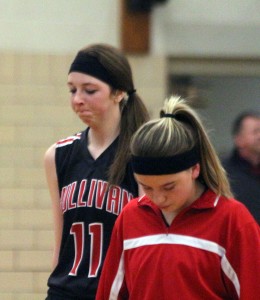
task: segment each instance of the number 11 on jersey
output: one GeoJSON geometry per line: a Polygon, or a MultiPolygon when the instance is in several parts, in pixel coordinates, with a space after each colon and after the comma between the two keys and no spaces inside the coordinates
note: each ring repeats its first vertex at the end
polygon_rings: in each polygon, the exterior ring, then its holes
{"type": "MultiPolygon", "coordinates": [[[[89,272],[88,277],[96,277],[98,273],[101,263],[102,254],[103,230],[103,223],[93,223],[88,225],[88,232],[91,237],[90,242],[90,249],[89,268],[89,272]]],[[[74,238],[74,245],[75,253],[73,266],[69,274],[69,275],[73,276],[77,276],[77,272],[83,256],[84,250],[84,246],[85,236],[84,237],[85,230],[85,225],[82,221],[77,223],[73,223],[71,227],[70,234],[72,234],[74,238]]]]}

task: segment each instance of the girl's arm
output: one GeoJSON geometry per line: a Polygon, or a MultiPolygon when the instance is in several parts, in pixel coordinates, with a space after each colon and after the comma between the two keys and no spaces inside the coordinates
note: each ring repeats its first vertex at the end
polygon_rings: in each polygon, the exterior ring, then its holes
{"type": "Polygon", "coordinates": [[[54,229],[55,241],[53,255],[52,268],[54,269],[58,263],[59,253],[62,235],[63,221],[63,217],[62,212],[60,206],[60,197],[56,170],[55,159],[55,155],[56,147],[54,143],[46,152],[44,158],[44,164],[47,182],[51,198],[52,205],[52,209],[54,220],[54,229]]]}
{"type": "Polygon", "coordinates": [[[98,289],[96,296],[96,300],[124,300],[128,299],[128,293],[125,282],[125,277],[123,243],[123,239],[121,233],[121,224],[122,226],[121,218],[122,212],[116,222],[114,226],[109,247],[106,256],[101,275],[99,282],[98,289]]]}
{"type": "Polygon", "coordinates": [[[240,300],[255,299],[260,299],[260,229],[257,224],[252,222],[251,224],[247,224],[243,230],[241,231],[241,235],[236,236],[234,239],[235,244],[237,245],[236,250],[235,257],[237,265],[236,266],[238,269],[238,275],[240,282],[240,300]]]}
{"type": "MultiPolygon", "coordinates": [[[[243,214],[243,211],[241,209],[240,222],[240,226],[233,230],[234,233],[232,238],[230,238],[230,246],[227,251],[226,255],[231,264],[231,266],[234,270],[236,275],[231,277],[233,279],[233,283],[232,287],[235,287],[236,293],[236,297],[233,298],[236,299],[244,300],[251,299],[260,299],[260,228],[250,215],[250,220],[247,214],[243,214]]],[[[227,288],[229,285],[227,283],[227,288]]]]}

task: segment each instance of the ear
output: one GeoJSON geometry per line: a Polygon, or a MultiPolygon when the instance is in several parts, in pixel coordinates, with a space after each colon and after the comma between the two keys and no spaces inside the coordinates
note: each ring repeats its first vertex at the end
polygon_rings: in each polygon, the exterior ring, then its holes
{"type": "Polygon", "coordinates": [[[192,179],[196,179],[198,178],[200,174],[200,168],[201,170],[200,165],[198,162],[197,164],[195,164],[192,168],[192,179]]]}
{"type": "Polygon", "coordinates": [[[125,97],[126,96],[126,92],[120,90],[116,90],[114,94],[113,95],[113,99],[116,103],[120,103],[125,97]]]}

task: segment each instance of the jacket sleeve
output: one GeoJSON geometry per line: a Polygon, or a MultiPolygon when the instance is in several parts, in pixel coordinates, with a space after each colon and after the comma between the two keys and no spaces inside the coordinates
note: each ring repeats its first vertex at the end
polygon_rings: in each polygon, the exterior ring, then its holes
{"type": "MultiPolygon", "coordinates": [[[[238,299],[242,300],[255,299],[260,299],[260,228],[256,222],[250,220],[243,227],[236,231],[232,239],[231,246],[227,252],[228,259],[229,259],[234,270],[237,275],[237,279],[236,290],[238,295],[238,299]]],[[[243,215],[240,217],[243,218],[243,215]]]]}
{"type": "Polygon", "coordinates": [[[96,296],[96,300],[123,300],[128,299],[128,294],[125,282],[124,260],[123,243],[122,233],[123,231],[121,226],[122,212],[116,222],[114,226],[109,247],[106,256],[101,274],[97,292],[96,296]]]}

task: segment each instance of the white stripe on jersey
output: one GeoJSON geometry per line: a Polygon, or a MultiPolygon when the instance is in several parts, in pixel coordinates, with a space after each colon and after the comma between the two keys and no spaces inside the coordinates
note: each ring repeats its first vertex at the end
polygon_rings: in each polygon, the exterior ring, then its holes
{"type": "Polygon", "coordinates": [[[118,299],[118,295],[122,285],[124,278],[124,260],[123,256],[124,252],[123,252],[120,259],[118,270],[112,285],[111,288],[110,294],[109,296],[109,300],[116,300],[118,299]]]}
{"type": "MultiPolygon", "coordinates": [[[[124,250],[134,249],[143,246],[163,244],[176,244],[189,246],[211,252],[216,254],[221,257],[221,267],[223,271],[233,284],[239,297],[240,297],[240,284],[237,275],[228,260],[226,256],[226,252],[224,248],[216,243],[211,241],[190,236],[181,235],[173,234],[160,234],[156,235],[145,236],[139,238],[129,239],[124,241],[124,250]]],[[[115,295],[119,292],[118,287],[118,282],[122,282],[123,262],[122,263],[123,255],[120,261],[119,269],[117,275],[121,275],[117,278],[117,276],[111,290],[111,295],[115,295]],[[113,292],[113,288],[115,289],[113,292]]],[[[117,299],[112,297],[111,299],[117,299]]]]}
{"type": "Polygon", "coordinates": [[[81,137],[81,133],[79,133],[74,136],[70,136],[64,139],[60,140],[56,143],[56,148],[62,147],[68,145],[72,144],[75,140],[79,140],[81,137]]]}

